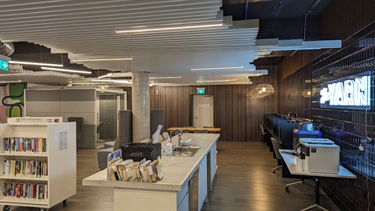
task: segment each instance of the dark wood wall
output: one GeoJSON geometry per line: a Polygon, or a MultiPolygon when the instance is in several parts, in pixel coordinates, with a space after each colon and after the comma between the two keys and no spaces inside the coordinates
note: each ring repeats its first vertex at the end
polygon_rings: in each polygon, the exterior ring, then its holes
{"type": "Polygon", "coordinates": [[[306,81],[311,80],[311,74],[310,65],[306,65],[295,72],[287,78],[279,82],[280,91],[279,96],[279,113],[286,114],[290,112],[293,114],[297,113],[298,116],[307,118],[311,118],[311,97],[305,97],[301,94],[305,88],[311,90],[311,83],[306,81]]]}
{"type": "MultiPolygon", "coordinates": [[[[263,122],[263,114],[274,113],[278,113],[278,71],[277,66],[268,66],[269,72],[268,76],[255,77],[251,79],[253,83],[248,85],[221,85],[199,86],[200,87],[205,87],[207,95],[213,95],[214,99],[214,126],[222,128],[220,140],[245,142],[246,141],[261,141],[259,124],[263,122]],[[273,95],[259,99],[252,99],[249,92],[261,83],[269,83],[273,85],[275,93],[273,95]]],[[[191,105],[192,101],[192,97],[196,92],[197,86],[154,86],[150,88],[150,109],[163,109],[165,112],[165,128],[176,126],[181,127],[191,125],[190,115],[192,111],[191,105]]],[[[128,99],[128,109],[131,110],[131,88],[126,88],[128,99]]]]}
{"type": "Polygon", "coordinates": [[[322,39],[345,39],[361,29],[375,20],[375,0],[333,0],[322,15],[321,18],[321,35],[322,39]]]}

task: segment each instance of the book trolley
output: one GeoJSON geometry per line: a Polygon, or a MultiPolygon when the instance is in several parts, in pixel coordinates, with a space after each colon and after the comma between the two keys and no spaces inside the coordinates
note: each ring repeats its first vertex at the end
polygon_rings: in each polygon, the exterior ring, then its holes
{"type": "Polygon", "coordinates": [[[76,192],[76,138],[75,123],[50,122],[34,120],[28,122],[27,118],[9,118],[7,124],[0,124],[0,187],[1,191],[0,200],[0,205],[3,205],[3,211],[9,211],[11,206],[36,207],[44,211],[61,202],[65,205],[69,197],[73,196],[76,192]]]}

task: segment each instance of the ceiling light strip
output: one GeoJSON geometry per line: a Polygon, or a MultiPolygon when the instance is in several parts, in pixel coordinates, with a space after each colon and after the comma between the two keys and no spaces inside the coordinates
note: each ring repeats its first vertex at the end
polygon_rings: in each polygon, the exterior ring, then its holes
{"type": "Polygon", "coordinates": [[[111,76],[112,75],[114,75],[112,73],[108,73],[108,74],[100,76],[97,78],[99,79],[111,76]]]}
{"type": "Polygon", "coordinates": [[[31,62],[21,61],[16,61],[12,60],[8,62],[11,64],[15,64],[30,65],[45,66],[59,67],[63,67],[63,65],[61,64],[44,63],[31,62]]]}
{"type": "Polygon", "coordinates": [[[236,69],[242,69],[245,67],[241,66],[237,66],[239,67],[220,67],[204,68],[192,68],[191,71],[202,71],[217,70],[221,70],[236,69]]]}
{"type": "Polygon", "coordinates": [[[89,74],[93,73],[91,71],[75,70],[68,69],[56,68],[45,67],[41,67],[42,70],[49,70],[58,71],[65,72],[78,73],[85,74],[89,74]]]}
{"type": "Polygon", "coordinates": [[[101,58],[95,59],[72,59],[72,62],[83,62],[87,61],[85,62],[94,61],[126,61],[133,60],[133,58],[131,57],[127,57],[129,58],[105,58],[99,59],[101,58]]]}
{"type": "Polygon", "coordinates": [[[199,25],[181,26],[166,27],[154,28],[135,29],[121,30],[115,30],[116,33],[131,33],[148,32],[161,31],[174,30],[193,29],[202,28],[221,27],[223,26],[223,23],[218,23],[220,24],[211,24],[199,25]]]}
{"type": "Polygon", "coordinates": [[[229,82],[232,80],[226,79],[224,80],[199,80],[195,82],[200,83],[205,83],[220,82],[229,82]]]}
{"type": "Polygon", "coordinates": [[[168,76],[170,77],[166,76],[168,77],[149,77],[149,79],[178,79],[182,77],[180,76],[168,76]]]}
{"type": "Polygon", "coordinates": [[[103,82],[118,83],[128,84],[131,83],[127,80],[119,80],[103,79],[91,79],[91,81],[98,82],[103,82]]]}

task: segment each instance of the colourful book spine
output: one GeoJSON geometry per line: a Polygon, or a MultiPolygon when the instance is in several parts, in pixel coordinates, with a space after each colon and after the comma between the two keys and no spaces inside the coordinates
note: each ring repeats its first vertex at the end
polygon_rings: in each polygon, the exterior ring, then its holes
{"type": "Polygon", "coordinates": [[[15,139],[13,138],[11,138],[11,149],[10,147],[11,150],[9,151],[15,151],[15,139]]]}
{"type": "Polygon", "coordinates": [[[19,150],[17,151],[23,152],[23,138],[19,138],[19,149],[18,147],[19,150]]]}
{"type": "Polygon", "coordinates": [[[41,138],[39,138],[39,144],[38,142],[39,146],[39,153],[43,152],[43,139],[41,138]]]}

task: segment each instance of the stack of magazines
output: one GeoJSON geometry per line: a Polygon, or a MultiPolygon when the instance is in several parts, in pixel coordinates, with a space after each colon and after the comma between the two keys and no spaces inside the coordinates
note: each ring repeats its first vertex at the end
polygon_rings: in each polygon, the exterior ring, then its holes
{"type": "Polygon", "coordinates": [[[135,162],[131,159],[123,160],[121,156],[121,149],[109,154],[107,162],[108,162],[107,171],[107,179],[113,181],[118,181],[141,182],[156,182],[162,179],[162,175],[159,170],[158,160],[154,160],[154,161],[143,159],[139,162],[135,162]]]}

